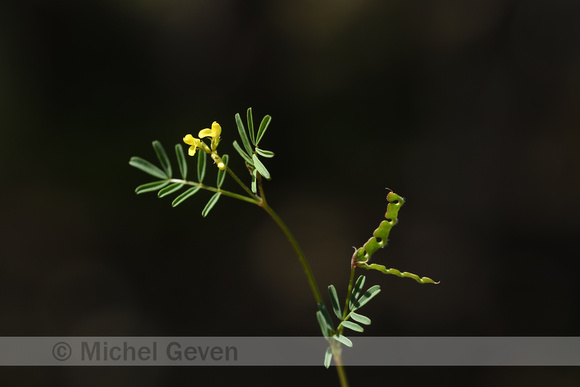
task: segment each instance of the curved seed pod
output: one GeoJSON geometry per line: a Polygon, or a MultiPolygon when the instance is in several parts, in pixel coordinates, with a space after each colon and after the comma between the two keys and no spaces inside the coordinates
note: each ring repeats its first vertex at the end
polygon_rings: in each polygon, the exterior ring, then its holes
{"type": "Polygon", "coordinates": [[[406,272],[402,272],[393,268],[388,269],[382,265],[367,263],[373,254],[380,248],[384,247],[387,243],[389,234],[392,227],[397,223],[398,217],[398,213],[404,202],[403,198],[389,190],[387,197],[388,204],[385,216],[385,220],[381,222],[378,228],[373,232],[373,236],[361,247],[356,250],[352,258],[351,265],[353,268],[357,266],[362,268],[376,270],[386,274],[396,275],[400,277],[410,278],[420,283],[424,284],[428,283],[439,284],[428,277],[420,277],[412,273],[406,272]]]}
{"type": "Polygon", "coordinates": [[[373,232],[373,236],[361,248],[357,249],[353,258],[353,265],[359,262],[367,262],[374,253],[380,248],[384,247],[387,243],[389,234],[391,229],[397,222],[398,213],[404,202],[403,198],[391,191],[390,191],[387,197],[388,204],[385,216],[386,220],[382,221],[377,229],[373,232]]]}
{"type": "Polygon", "coordinates": [[[359,262],[356,266],[370,270],[377,270],[385,274],[389,274],[394,275],[401,277],[414,279],[416,281],[422,284],[432,283],[433,284],[437,284],[440,283],[435,281],[427,277],[420,277],[415,274],[407,272],[401,272],[398,270],[393,268],[387,269],[384,265],[372,264],[368,265],[363,262],[359,262]]]}

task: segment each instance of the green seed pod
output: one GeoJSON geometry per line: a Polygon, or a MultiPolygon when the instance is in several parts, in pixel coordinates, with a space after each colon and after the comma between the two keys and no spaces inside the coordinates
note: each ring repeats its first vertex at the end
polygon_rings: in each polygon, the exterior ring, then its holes
{"type": "Polygon", "coordinates": [[[378,228],[373,232],[373,236],[361,247],[355,250],[352,261],[352,267],[357,266],[369,270],[376,270],[386,274],[396,275],[396,276],[413,279],[418,282],[424,284],[428,283],[439,284],[428,277],[420,277],[414,274],[407,272],[401,272],[394,268],[387,269],[385,266],[376,264],[367,264],[373,254],[379,249],[386,246],[391,229],[397,223],[398,217],[398,212],[404,203],[404,199],[400,196],[391,191],[387,196],[388,203],[385,218],[380,224],[378,228]]]}
{"type": "Polygon", "coordinates": [[[399,210],[404,203],[404,199],[398,195],[391,191],[387,196],[388,205],[385,215],[386,220],[382,221],[377,229],[373,232],[373,236],[360,248],[356,251],[353,264],[359,262],[367,262],[370,258],[377,250],[386,246],[391,228],[396,224],[399,210]]]}

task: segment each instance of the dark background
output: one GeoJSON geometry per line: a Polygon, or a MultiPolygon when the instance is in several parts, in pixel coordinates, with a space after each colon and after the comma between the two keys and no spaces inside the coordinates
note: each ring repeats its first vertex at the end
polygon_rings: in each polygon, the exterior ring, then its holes
{"type": "MultiPolygon", "coordinates": [[[[318,336],[313,299],[293,251],[273,222],[256,207],[224,197],[205,220],[200,214],[210,194],[202,192],[176,209],[153,194],[134,195],[134,187],[151,180],[127,163],[132,155],[155,161],[151,140],[160,140],[169,151],[187,133],[195,134],[216,119],[223,127],[220,151],[236,156],[231,143],[238,138],[233,115],[253,106],[256,122],[267,113],[274,117],[262,144],[277,155],[266,163],[274,179],[265,185],[270,203],[293,229],[312,265],[321,289],[333,283],[344,300],[352,249],[368,239],[385,214],[387,186],[407,199],[389,246],[373,255],[374,262],[438,279],[441,285],[424,285],[375,272],[367,273],[367,284],[380,284],[383,291],[363,312],[374,320],[366,336],[579,336],[580,320],[577,243],[580,100],[580,4],[576,1],[337,1],[117,0],[57,1],[27,0],[0,4],[0,198],[2,229],[0,236],[0,336],[137,335],[166,336],[318,336]]],[[[0,370],[3,386],[113,386],[226,385],[246,380],[258,385],[336,385],[336,372],[322,368],[44,368],[0,370]]],[[[474,386],[540,384],[569,387],[580,379],[577,368],[374,368],[349,368],[351,383],[406,385],[456,381],[474,386]]],[[[232,168],[245,177],[243,164],[234,156],[232,168]]],[[[224,188],[237,189],[230,178],[224,188]]]]}

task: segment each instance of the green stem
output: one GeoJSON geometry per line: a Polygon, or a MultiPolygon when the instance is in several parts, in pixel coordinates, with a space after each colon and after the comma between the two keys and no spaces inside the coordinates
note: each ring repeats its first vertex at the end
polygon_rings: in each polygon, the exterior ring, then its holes
{"type": "Polygon", "coordinates": [[[298,257],[307,278],[313,295],[317,304],[323,302],[321,294],[317,285],[312,271],[309,264],[300,247],[297,241],[289,229],[279,216],[277,215],[267,203],[262,202],[261,205],[262,207],[270,216],[277,224],[284,233],[290,243],[294,249],[298,257]]]}
{"type": "MultiPolygon", "coordinates": [[[[349,308],[352,291],[354,282],[355,271],[355,267],[352,267],[350,277],[347,293],[347,296],[345,304],[343,311],[343,315],[342,320],[344,321],[348,315],[349,308]]],[[[342,333],[342,331],[338,333],[342,333]]]]}
{"type": "Polygon", "coordinates": [[[258,173],[257,177],[258,181],[258,187],[260,194],[260,196],[264,205],[268,205],[267,204],[265,193],[263,187],[262,180],[262,176],[258,173]]]}
{"type": "Polygon", "coordinates": [[[289,229],[283,221],[266,202],[260,177],[258,175],[261,198],[254,195],[229,167],[226,167],[228,172],[241,187],[254,198],[250,198],[228,192],[228,196],[234,197],[251,202],[260,206],[265,210],[281,229],[294,249],[302,266],[309,283],[312,292],[317,304],[323,301],[312,271],[308,262],[297,241],[289,229]]]}
{"type": "Polygon", "coordinates": [[[332,340],[331,344],[333,356],[335,361],[336,368],[340,383],[340,387],[348,387],[348,382],[343,364],[342,363],[342,359],[341,354],[342,350],[339,342],[332,340]]]}
{"type": "Polygon", "coordinates": [[[335,358],[336,363],[336,367],[341,387],[347,387],[349,386],[345,370],[342,364],[342,362],[339,357],[338,360],[335,358]]]}
{"type": "MultiPolygon", "coordinates": [[[[225,195],[252,203],[262,207],[281,229],[294,249],[302,266],[317,305],[323,302],[322,297],[311,268],[295,237],[283,221],[266,202],[265,196],[260,175],[258,175],[260,196],[255,195],[251,191],[237,176],[230,168],[226,166],[226,170],[244,191],[245,191],[251,196],[249,197],[237,194],[212,187],[206,187],[199,183],[187,182],[191,185],[198,185],[203,188],[216,192],[220,192],[225,195]]],[[[338,348],[333,348],[333,354],[341,387],[348,387],[348,382],[346,377],[346,373],[342,364],[340,345],[338,342],[338,348]]],[[[353,269],[349,289],[352,288],[352,280],[354,276],[354,267],[353,269]]]]}
{"type": "MultiPolygon", "coordinates": [[[[309,264],[300,247],[297,241],[289,229],[283,221],[263,199],[254,195],[241,181],[229,167],[226,167],[228,172],[241,187],[253,197],[249,197],[232,192],[210,186],[207,186],[201,183],[179,179],[170,179],[171,182],[175,182],[193,186],[198,186],[203,189],[214,192],[218,192],[224,195],[260,206],[270,215],[284,233],[287,238],[294,249],[304,270],[314,297],[317,304],[323,301],[312,271],[309,264]]],[[[263,194],[262,186],[260,181],[260,190],[263,194]]]]}
{"type": "Polygon", "coordinates": [[[254,199],[258,205],[262,201],[244,184],[230,168],[226,164],[226,170],[232,177],[240,187],[250,195],[250,197],[254,198],[254,199]]]}
{"type": "MultiPolygon", "coordinates": [[[[317,305],[323,302],[322,297],[309,264],[295,238],[284,222],[282,220],[269,206],[264,200],[261,204],[262,208],[269,214],[282,230],[293,247],[301,263],[317,305]]],[[[348,387],[348,381],[346,377],[346,373],[342,364],[340,344],[341,343],[335,342],[336,347],[333,348],[333,356],[335,360],[336,367],[341,387],[348,387]]],[[[354,277],[354,273],[352,273],[350,277],[354,277]]]]}

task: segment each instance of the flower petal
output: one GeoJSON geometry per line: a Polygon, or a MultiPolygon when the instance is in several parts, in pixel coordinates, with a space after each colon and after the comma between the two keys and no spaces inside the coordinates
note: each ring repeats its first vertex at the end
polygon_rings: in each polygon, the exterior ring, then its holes
{"type": "Polygon", "coordinates": [[[200,131],[198,135],[200,138],[211,137],[214,139],[218,139],[221,134],[221,127],[215,120],[212,124],[212,128],[211,129],[207,128],[200,131]]]}
{"type": "Polygon", "coordinates": [[[198,135],[201,138],[203,138],[211,136],[213,137],[213,133],[211,129],[206,128],[206,129],[201,130],[198,135]]]}
{"type": "Polygon", "coordinates": [[[215,120],[212,124],[212,133],[213,131],[212,137],[215,138],[219,138],[219,137],[221,134],[221,127],[215,120]]]}
{"type": "Polygon", "coordinates": [[[183,139],[184,142],[189,145],[196,146],[197,144],[198,139],[194,138],[191,134],[187,134],[183,139]]]}
{"type": "Polygon", "coordinates": [[[197,148],[196,146],[191,146],[188,150],[189,157],[190,156],[194,156],[196,152],[197,148]]]}

